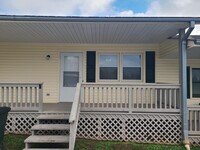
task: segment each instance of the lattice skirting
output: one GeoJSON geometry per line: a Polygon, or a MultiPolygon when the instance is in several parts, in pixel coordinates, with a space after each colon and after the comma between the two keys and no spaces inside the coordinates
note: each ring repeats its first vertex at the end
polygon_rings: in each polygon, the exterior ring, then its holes
{"type": "Polygon", "coordinates": [[[177,144],[181,143],[181,120],[180,115],[154,114],[113,114],[85,113],[81,113],[80,116],[77,134],[78,138],[85,138],[99,140],[106,140],[127,141],[131,141],[143,143],[156,143],[173,144],[177,144]]]}
{"type": "MultiPolygon", "coordinates": [[[[180,115],[154,114],[114,114],[92,113],[81,113],[80,116],[77,134],[77,137],[82,138],[94,139],[98,140],[102,140],[133,141],[143,143],[155,143],[176,144],[181,143],[181,122],[180,115]]],[[[10,133],[21,134],[31,134],[31,127],[37,123],[36,117],[41,113],[33,112],[11,112],[8,116],[6,127],[6,132],[10,133]]],[[[192,145],[200,146],[200,137],[189,137],[192,145]]]]}
{"type": "Polygon", "coordinates": [[[190,144],[194,146],[200,146],[200,136],[189,136],[190,144]]]}
{"type": "Polygon", "coordinates": [[[31,132],[31,127],[37,123],[36,117],[40,114],[36,112],[12,112],[8,114],[7,123],[5,128],[6,132],[10,133],[21,134],[30,134],[31,132]]]}
{"type": "MultiPolygon", "coordinates": [[[[36,119],[38,115],[43,114],[67,114],[65,113],[46,113],[30,112],[10,112],[8,115],[7,121],[5,129],[5,132],[9,133],[22,134],[31,134],[31,127],[37,123],[37,119],[36,119]]],[[[45,123],[49,123],[48,122],[45,122],[45,123]]],[[[49,122],[50,123],[52,123],[53,122],[49,122]]],[[[59,123],[58,121],[57,123],[59,123]]]]}

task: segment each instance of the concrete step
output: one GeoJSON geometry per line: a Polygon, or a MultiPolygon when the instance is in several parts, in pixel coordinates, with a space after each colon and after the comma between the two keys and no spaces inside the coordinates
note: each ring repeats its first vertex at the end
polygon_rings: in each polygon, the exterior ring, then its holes
{"type": "Polygon", "coordinates": [[[42,135],[32,135],[30,136],[23,142],[28,143],[69,143],[69,136],[64,136],[62,135],[63,136],[59,136],[49,135],[51,136],[47,135],[49,136],[45,135],[41,136],[42,135]]]}
{"type": "Polygon", "coordinates": [[[30,129],[34,131],[35,130],[69,130],[70,129],[70,125],[68,124],[39,124],[35,125],[30,129]]]}
{"type": "Polygon", "coordinates": [[[39,120],[65,120],[69,119],[69,114],[58,114],[60,115],[56,114],[57,115],[51,114],[44,114],[40,115],[36,118],[39,120]]]}
{"type": "Polygon", "coordinates": [[[70,150],[67,148],[25,148],[22,150],[70,150]]]}

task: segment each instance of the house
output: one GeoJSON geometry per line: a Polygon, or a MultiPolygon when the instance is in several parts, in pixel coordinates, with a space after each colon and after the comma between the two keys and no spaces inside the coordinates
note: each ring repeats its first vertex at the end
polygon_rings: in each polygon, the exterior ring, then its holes
{"type": "Polygon", "coordinates": [[[196,17],[65,17],[43,16],[0,16],[0,98],[1,106],[9,106],[13,109],[9,115],[6,128],[7,132],[24,134],[32,132],[32,136],[25,141],[27,150],[32,143],[42,143],[55,141],[62,144],[69,140],[69,148],[73,149],[75,137],[103,140],[117,140],[150,143],[181,144],[183,140],[187,146],[188,140],[195,145],[200,145],[200,75],[200,59],[199,36],[189,36],[195,26],[200,23],[200,18],[196,17]],[[55,132],[54,136],[49,136],[44,132],[40,132],[38,136],[34,130],[70,130],[69,137],[59,135],[55,132]],[[55,127],[51,120],[66,121],[68,116],[70,125],[64,127],[57,122],[55,127]],[[40,124],[35,126],[37,119],[40,124]],[[46,141],[45,136],[49,137],[46,141]],[[47,125],[42,123],[46,121],[47,125]]]}

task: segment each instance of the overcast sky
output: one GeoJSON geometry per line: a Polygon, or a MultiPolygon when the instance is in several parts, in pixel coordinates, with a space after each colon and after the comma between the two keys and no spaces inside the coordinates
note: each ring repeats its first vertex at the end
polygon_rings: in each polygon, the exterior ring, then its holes
{"type": "MultiPolygon", "coordinates": [[[[200,0],[0,0],[0,15],[40,15],[50,16],[48,15],[55,16],[125,16],[130,17],[137,16],[175,16],[196,17],[200,17],[200,0]]],[[[200,32],[200,26],[199,29],[194,32],[200,32]]]]}

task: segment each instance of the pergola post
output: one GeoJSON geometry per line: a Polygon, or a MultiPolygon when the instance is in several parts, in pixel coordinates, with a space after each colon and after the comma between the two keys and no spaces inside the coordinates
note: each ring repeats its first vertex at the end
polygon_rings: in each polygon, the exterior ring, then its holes
{"type": "Polygon", "coordinates": [[[180,29],[179,34],[179,84],[181,85],[181,89],[180,93],[181,93],[180,97],[182,101],[181,100],[181,105],[182,123],[182,136],[184,144],[187,145],[189,144],[188,135],[188,129],[187,110],[187,69],[186,71],[187,65],[187,39],[194,28],[195,23],[193,20],[191,23],[190,21],[190,26],[186,33],[185,34],[185,29],[180,29]]]}

